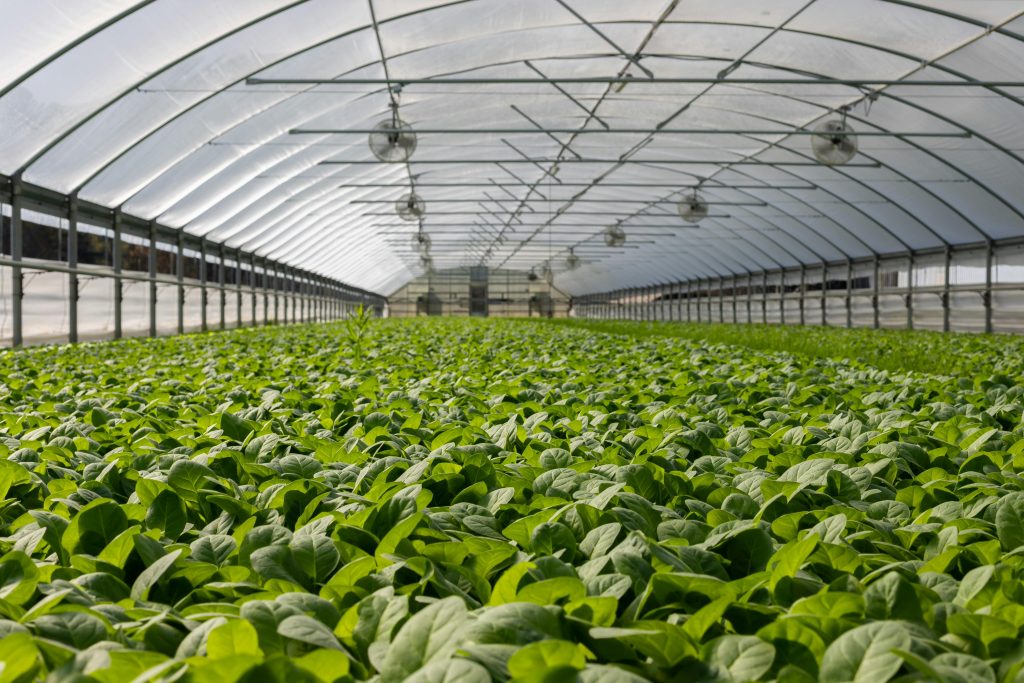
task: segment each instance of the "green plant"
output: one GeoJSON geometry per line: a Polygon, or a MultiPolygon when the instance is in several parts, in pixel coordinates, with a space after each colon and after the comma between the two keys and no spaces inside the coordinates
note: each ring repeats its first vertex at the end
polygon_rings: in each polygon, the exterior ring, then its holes
{"type": "Polygon", "coordinates": [[[558,681],[607,682],[859,681],[1020,683],[1024,618],[1024,385],[1005,378],[890,374],[859,362],[777,353],[674,337],[609,335],[572,327],[501,321],[423,319],[374,323],[374,351],[354,370],[349,350],[323,343],[348,325],[239,329],[227,333],[4,352],[0,407],[0,683],[35,680],[343,681],[558,681]]]}
{"type": "Polygon", "coordinates": [[[345,320],[345,334],[353,356],[357,362],[361,363],[363,359],[364,347],[373,319],[373,315],[370,309],[360,303],[348,316],[345,320]]]}

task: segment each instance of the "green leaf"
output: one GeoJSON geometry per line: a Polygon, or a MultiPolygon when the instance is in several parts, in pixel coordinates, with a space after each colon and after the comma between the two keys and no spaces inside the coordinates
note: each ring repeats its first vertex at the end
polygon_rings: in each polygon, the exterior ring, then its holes
{"type": "Polygon", "coordinates": [[[433,603],[416,613],[404,624],[392,641],[380,669],[382,683],[399,683],[435,659],[445,658],[455,651],[459,636],[467,620],[466,607],[460,598],[450,597],[433,603]]]}
{"type": "Polygon", "coordinates": [[[511,675],[517,679],[531,678],[532,680],[552,669],[560,670],[566,668],[581,670],[586,666],[586,658],[584,650],[577,644],[562,640],[542,640],[528,645],[518,650],[508,661],[508,669],[511,675]]]}
{"type": "Polygon", "coordinates": [[[39,577],[39,571],[31,558],[19,551],[11,551],[0,557],[0,599],[15,605],[23,605],[31,599],[35,592],[39,577]]]}
{"type": "Polygon", "coordinates": [[[164,490],[155,497],[146,514],[146,527],[152,529],[159,529],[163,531],[165,536],[173,541],[178,538],[186,526],[188,519],[184,503],[178,494],[169,490],[164,490]]]}
{"type": "Polygon", "coordinates": [[[148,599],[151,590],[171,569],[182,552],[181,548],[177,549],[158,559],[143,571],[136,579],[131,588],[131,599],[143,601],[148,599]]]}
{"type": "Polygon", "coordinates": [[[313,582],[317,584],[323,583],[328,579],[340,560],[340,554],[331,539],[325,536],[314,536],[303,534],[297,534],[289,544],[294,561],[313,582]]]}
{"type": "Polygon", "coordinates": [[[996,528],[999,540],[1003,549],[1008,552],[1024,546],[1024,492],[1017,491],[1006,496],[1000,501],[995,518],[996,528]]]}
{"type": "Polygon", "coordinates": [[[445,659],[431,662],[405,679],[405,683],[491,683],[491,677],[487,670],[479,664],[463,659],[445,659]]]}
{"type": "Polygon", "coordinates": [[[169,470],[167,480],[169,485],[183,498],[187,501],[194,503],[198,502],[200,498],[200,490],[204,488],[206,480],[215,476],[212,470],[196,462],[186,459],[175,461],[169,470]]]}
{"type": "Polygon", "coordinates": [[[248,420],[239,417],[229,412],[225,412],[221,414],[220,426],[226,436],[231,439],[240,442],[244,442],[250,435],[258,430],[258,425],[248,420]]]}
{"type": "Polygon", "coordinates": [[[884,683],[894,676],[902,664],[902,658],[892,650],[906,650],[910,648],[911,638],[905,627],[895,622],[882,621],[862,625],[844,633],[827,647],[821,663],[820,680],[824,683],[884,683]]]}
{"type": "Polygon", "coordinates": [[[206,650],[209,657],[216,658],[238,655],[245,655],[260,658],[263,654],[258,644],[258,635],[255,628],[247,621],[243,619],[230,619],[225,623],[211,630],[207,638],[206,650]]]}
{"type": "Polygon", "coordinates": [[[315,647],[325,648],[344,651],[331,629],[318,620],[305,615],[294,615],[286,618],[278,625],[277,631],[279,635],[309,644],[315,647]]]}
{"type": "Polygon", "coordinates": [[[703,648],[703,657],[718,672],[719,676],[732,681],[749,681],[756,680],[771,669],[775,656],[775,648],[770,644],[754,636],[724,635],[710,642],[703,648]]]}
{"type": "Polygon", "coordinates": [[[0,683],[13,683],[34,679],[33,672],[37,670],[41,663],[40,654],[30,634],[22,632],[8,635],[0,639],[0,662],[2,666],[0,670],[0,683]]]}

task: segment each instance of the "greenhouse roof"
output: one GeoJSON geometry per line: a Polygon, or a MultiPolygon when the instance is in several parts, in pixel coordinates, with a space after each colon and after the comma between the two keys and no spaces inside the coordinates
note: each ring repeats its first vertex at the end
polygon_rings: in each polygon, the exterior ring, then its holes
{"type": "Polygon", "coordinates": [[[398,216],[394,204],[414,187],[427,208],[422,223],[433,267],[553,268],[560,289],[574,293],[999,241],[1024,236],[1024,7],[1020,0],[466,0],[442,3],[425,0],[237,0],[215,3],[177,0],[65,2],[4,2],[0,75],[0,173],[386,294],[422,273],[425,263],[413,240],[421,224],[398,216]],[[373,126],[392,117],[392,105],[417,134],[417,147],[407,163],[378,162],[366,141],[373,126]],[[816,125],[843,120],[858,133],[859,152],[843,166],[821,164],[811,149],[816,125]],[[696,191],[709,215],[698,224],[684,223],[676,205],[696,191]],[[626,243],[608,247],[606,229],[621,225],[626,243]],[[578,256],[580,267],[566,270],[568,254],[578,256]]]}

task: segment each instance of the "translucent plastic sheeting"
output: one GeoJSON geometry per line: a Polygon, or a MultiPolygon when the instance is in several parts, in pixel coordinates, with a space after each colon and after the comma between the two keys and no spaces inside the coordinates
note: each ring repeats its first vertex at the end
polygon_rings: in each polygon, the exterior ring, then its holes
{"type": "MultiPolygon", "coordinates": [[[[63,2],[2,2],[0,72],[0,173],[98,203],[388,295],[427,270],[401,237],[421,228],[397,219],[391,205],[414,181],[428,208],[421,229],[435,237],[430,256],[445,267],[553,268],[558,288],[574,294],[677,280],[716,277],[1024,236],[1024,87],[989,87],[984,80],[1024,81],[1024,4],[997,0],[941,0],[915,4],[883,0],[686,0],[568,0],[574,12],[554,0],[356,0],[233,0],[212,4],[189,0],[99,1],[68,11],[63,2]],[[389,89],[382,83],[298,83],[295,79],[381,78],[403,84],[396,96],[401,117],[422,132],[410,164],[377,164],[367,147],[365,130],[389,115],[389,89]],[[861,133],[859,155],[845,167],[816,164],[808,136],[791,133],[835,116],[844,106],[848,123],[861,133]],[[699,185],[712,214],[696,227],[683,225],[674,205],[699,185]],[[632,77],[631,83],[509,83],[500,79],[537,79],[539,73],[561,79],[632,77]],[[605,249],[602,232],[617,223],[628,233],[624,248],[605,249]],[[470,84],[403,82],[437,77],[480,79],[470,84]],[[563,267],[570,247],[585,257],[577,270],[563,267]],[[940,85],[872,85],[872,81],[923,80],[940,85]],[[652,73],[656,79],[707,79],[706,83],[642,82],[652,73]],[[247,85],[248,78],[293,80],[285,83],[247,85]],[[904,137],[900,132],[971,137],[904,137]],[[539,127],[558,132],[497,133],[539,127]],[[826,83],[820,79],[853,79],[857,84],[826,83]],[[772,83],[773,79],[807,79],[807,83],[772,83]]],[[[211,295],[207,316],[219,323],[219,298],[211,295]]],[[[124,324],[135,328],[135,303],[128,301],[124,324]]],[[[237,302],[228,297],[227,320],[237,321],[237,302]]],[[[785,318],[797,315],[787,298],[785,318]]]]}

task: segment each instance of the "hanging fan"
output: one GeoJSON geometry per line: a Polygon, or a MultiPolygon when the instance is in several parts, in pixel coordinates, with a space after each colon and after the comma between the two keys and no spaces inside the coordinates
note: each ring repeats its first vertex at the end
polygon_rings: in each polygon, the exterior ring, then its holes
{"type": "Polygon", "coordinates": [[[846,122],[844,113],[843,119],[831,119],[822,123],[815,128],[815,134],[811,136],[812,150],[814,155],[820,163],[830,166],[842,165],[848,162],[857,154],[859,146],[857,136],[854,129],[846,122]]]}
{"type": "Polygon", "coordinates": [[[540,276],[536,273],[535,268],[531,268],[527,276],[528,281],[532,282],[536,282],[540,276]]]}
{"type": "Polygon", "coordinates": [[[568,256],[565,261],[565,265],[568,270],[574,270],[580,266],[580,260],[578,256],[574,254],[573,249],[570,247],[568,256]]]}
{"type": "Polygon", "coordinates": [[[404,220],[412,222],[421,219],[425,214],[426,209],[425,204],[422,198],[413,192],[411,192],[396,200],[395,209],[398,215],[404,220]]]}
{"type": "Polygon", "coordinates": [[[397,105],[392,104],[393,112],[391,117],[376,124],[369,136],[369,146],[372,152],[377,159],[384,162],[405,162],[411,157],[417,147],[417,137],[411,126],[398,118],[397,105]]]}
{"type": "Polygon", "coordinates": [[[619,224],[607,227],[604,233],[604,238],[605,244],[609,247],[619,247],[625,244],[626,240],[626,234],[619,224]]]}
{"type": "Polygon", "coordinates": [[[412,236],[413,249],[418,253],[426,254],[429,250],[431,244],[431,240],[428,234],[422,232],[418,232],[412,236]]]}
{"type": "Polygon", "coordinates": [[[697,223],[707,216],[709,211],[707,203],[703,201],[695,191],[691,195],[681,200],[678,204],[678,211],[683,220],[690,223],[697,223]]]}

